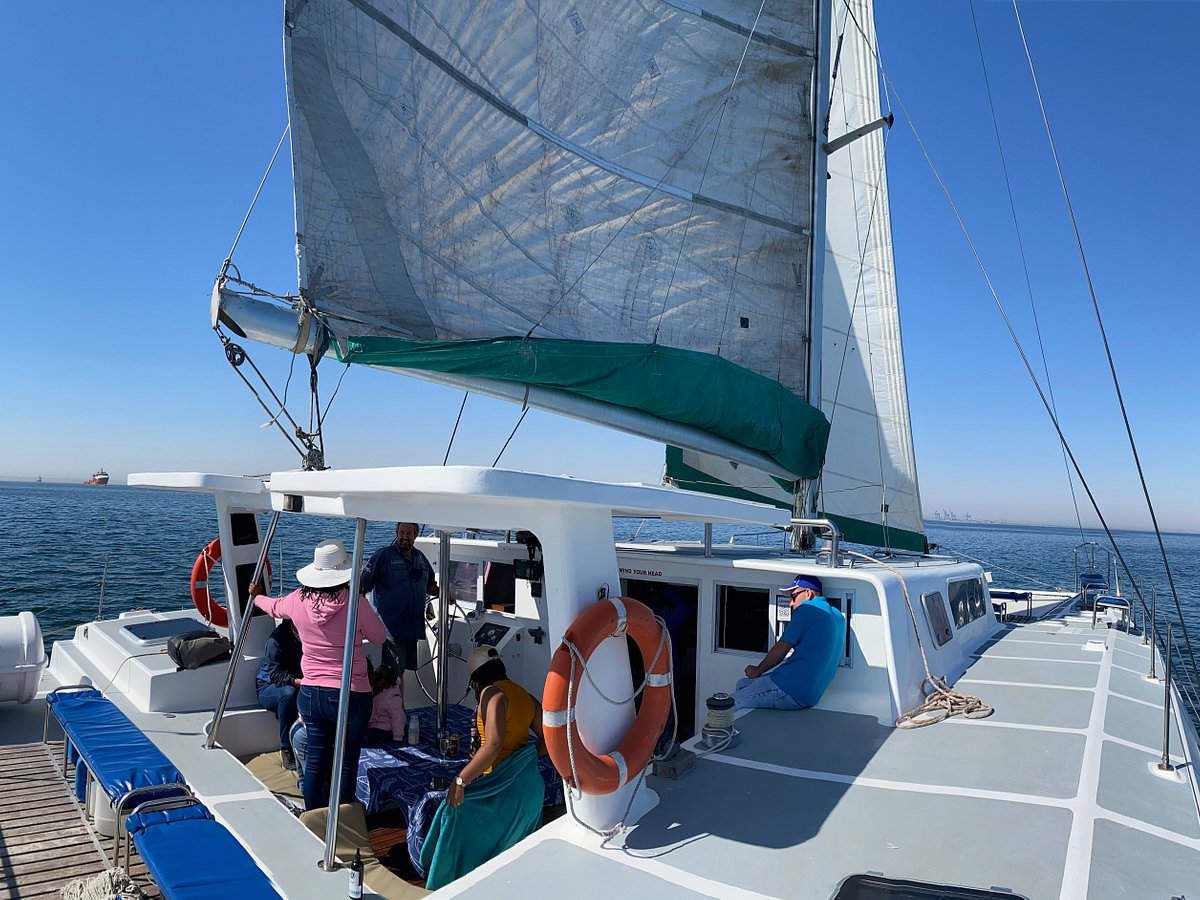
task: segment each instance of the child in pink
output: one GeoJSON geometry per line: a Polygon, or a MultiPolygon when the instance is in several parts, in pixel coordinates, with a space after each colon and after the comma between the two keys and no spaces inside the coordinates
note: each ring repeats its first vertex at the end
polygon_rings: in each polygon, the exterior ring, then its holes
{"type": "Polygon", "coordinates": [[[405,740],[406,715],[402,685],[398,684],[395,670],[389,664],[381,664],[370,672],[372,689],[374,693],[371,716],[368,725],[367,736],[369,743],[373,745],[383,740],[389,740],[401,743],[405,740]]]}

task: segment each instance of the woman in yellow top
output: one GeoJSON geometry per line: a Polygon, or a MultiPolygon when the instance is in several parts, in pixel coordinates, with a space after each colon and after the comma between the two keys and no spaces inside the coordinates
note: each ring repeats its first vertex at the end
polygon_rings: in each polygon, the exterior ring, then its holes
{"type": "Polygon", "coordinates": [[[525,689],[507,678],[503,663],[493,648],[483,647],[473,650],[468,665],[471,686],[478,701],[477,725],[483,744],[457,776],[433,818],[421,854],[421,864],[427,874],[426,886],[433,891],[459,878],[533,833],[542,823],[545,785],[538,767],[538,755],[546,752],[542,731],[542,706],[525,689]],[[529,736],[536,736],[536,749],[529,736]]]}
{"type": "Polygon", "coordinates": [[[539,757],[547,753],[542,730],[542,709],[540,703],[520,685],[508,679],[503,662],[493,647],[477,647],[472,652],[468,662],[470,686],[477,699],[476,725],[481,743],[480,748],[455,779],[448,791],[446,802],[452,807],[457,807],[462,803],[465,789],[472,781],[492,771],[495,766],[529,743],[531,730],[535,737],[539,757]]]}

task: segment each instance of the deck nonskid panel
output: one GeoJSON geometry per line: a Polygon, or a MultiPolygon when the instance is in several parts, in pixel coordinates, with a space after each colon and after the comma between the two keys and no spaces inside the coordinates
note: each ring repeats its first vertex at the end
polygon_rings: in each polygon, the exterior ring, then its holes
{"type": "MultiPolygon", "coordinates": [[[[1108,629],[1042,624],[1005,627],[982,643],[957,686],[996,705],[996,715],[981,721],[951,720],[909,733],[889,728],[873,716],[828,707],[797,712],[751,711],[737,719],[742,741],[737,748],[710,756],[679,781],[647,778],[659,805],[621,838],[605,845],[570,821],[556,823],[493,863],[497,875],[478,883],[471,877],[447,890],[452,894],[473,883],[472,897],[509,883],[502,871],[511,864],[523,874],[553,862],[540,845],[566,841],[579,846],[579,863],[617,872],[632,885],[663,886],[667,895],[788,896],[798,883],[815,896],[828,896],[845,875],[868,871],[968,885],[1004,887],[1029,897],[1067,895],[1068,844],[1074,822],[1085,815],[1093,824],[1084,860],[1089,896],[1105,896],[1120,864],[1104,851],[1119,833],[1160,849],[1168,861],[1154,887],[1179,893],[1192,885],[1178,883],[1190,860],[1200,873],[1200,837],[1186,725],[1176,717],[1171,729],[1172,759],[1187,775],[1182,783],[1169,782],[1150,773],[1161,737],[1161,682],[1145,681],[1149,650],[1136,638],[1108,629]],[[988,850],[999,834],[1020,833],[1035,852],[1016,866],[1012,858],[988,850]],[[937,822],[937,829],[923,843],[914,822],[937,822]],[[954,854],[946,854],[945,835],[953,835],[954,854]],[[1091,789],[1080,793],[1092,766],[1091,789]],[[1100,639],[1104,650],[1084,649],[1100,639]]],[[[235,832],[291,898],[323,895],[296,859],[307,847],[315,868],[321,845],[230,753],[202,749],[211,712],[145,712],[127,692],[109,686],[108,694],[175,763],[222,822],[235,832]]],[[[89,625],[89,637],[107,665],[89,664],[85,655],[56,651],[59,675],[111,686],[136,659],[117,662],[103,633],[133,621],[180,614],[145,614],[89,625]]],[[[228,723],[236,746],[265,740],[245,724],[258,710],[235,711],[228,723]]]]}
{"type": "Polygon", "coordinates": [[[997,715],[981,721],[953,719],[915,731],[891,730],[864,716],[832,710],[750,711],[736,720],[743,739],[737,748],[706,757],[678,782],[649,777],[660,803],[630,830],[608,843],[561,826],[533,837],[535,849],[518,848],[460,885],[464,895],[498,898],[521,872],[544,870],[568,841],[579,849],[569,854],[586,898],[588,882],[617,873],[636,892],[674,896],[829,897],[850,874],[866,872],[1043,897],[1183,896],[1200,888],[1200,830],[1190,749],[1179,739],[1190,730],[1175,716],[1171,759],[1188,775],[1181,783],[1161,779],[1149,770],[1158,759],[1162,709],[1124,697],[1102,679],[1102,667],[1120,673],[1115,659],[1147,653],[1136,636],[1073,627],[1049,628],[1010,628],[978,657],[994,664],[987,679],[975,680],[973,666],[958,685],[997,705],[997,715]],[[1075,666],[1093,669],[1089,685],[1026,682],[1028,657],[989,656],[1020,641],[1047,648],[1046,662],[1063,665],[1050,648],[1080,646],[1101,637],[1107,647],[1093,661],[1075,660],[1075,666]],[[1144,855],[1133,857],[1120,846],[1137,846],[1144,855]]]}

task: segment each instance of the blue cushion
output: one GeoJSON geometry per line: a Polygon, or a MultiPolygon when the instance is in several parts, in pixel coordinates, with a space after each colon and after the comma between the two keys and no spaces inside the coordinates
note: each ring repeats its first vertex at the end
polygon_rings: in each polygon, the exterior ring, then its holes
{"type": "Polygon", "coordinates": [[[1079,573],[1079,581],[1081,586],[1094,585],[1107,585],[1106,576],[1100,573],[1088,572],[1079,573]]]}
{"type": "Polygon", "coordinates": [[[1122,608],[1128,609],[1130,605],[1128,599],[1119,597],[1109,596],[1098,596],[1095,601],[1098,605],[1122,608]]]}
{"type": "Polygon", "coordinates": [[[227,900],[232,897],[283,899],[244,848],[225,827],[213,819],[203,806],[196,805],[179,809],[151,812],[138,816],[139,821],[129,829],[134,843],[163,895],[170,900],[227,900]]]}
{"type": "Polygon", "coordinates": [[[101,691],[95,689],[88,689],[76,691],[66,692],[62,693],[54,692],[49,693],[46,698],[46,702],[52,706],[62,703],[69,703],[72,701],[87,698],[95,698],[102,697],[101,691]]]}
{"type": "Polygon", "coordinates": [[[166,757],[118,708],[97,691],[88,690],[56,696],[52,693],[48,698],[70,744],[82,755],[87,766],[113,803],[133,788],[184,782],[182,776],[166,757]]]}
{"type": "Polygon", "coordinates": [[[202,804],[192,803],[187,806],[173,808],[143,811],[130,816],[126,819],[125,827],[131,835],[135,835],[139,832],[151,827],[189,819],[212,819],[212,815],[202,804]]]}

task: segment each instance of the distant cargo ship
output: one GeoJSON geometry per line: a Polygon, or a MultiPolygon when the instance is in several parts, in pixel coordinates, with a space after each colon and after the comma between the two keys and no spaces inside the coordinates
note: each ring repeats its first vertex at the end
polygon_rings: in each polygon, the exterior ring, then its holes
{"type": "Polygon", "coordinates": [[[82,484],[87,485],[107,485],[109,481],[109,474],[102,468],[89,479],[82,484]]]}

